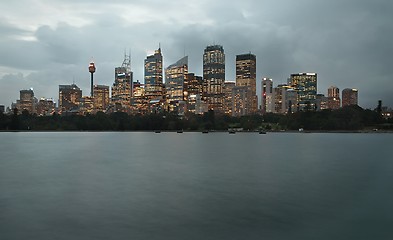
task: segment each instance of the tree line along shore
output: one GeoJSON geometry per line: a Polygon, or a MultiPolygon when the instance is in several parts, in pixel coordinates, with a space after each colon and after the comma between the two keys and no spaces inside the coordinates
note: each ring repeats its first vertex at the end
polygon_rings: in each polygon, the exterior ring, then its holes
{"type": "Polygon", "coordinates": [[[284,115],[280,114],[268,113],[261,115],[254,115],[238,117],[232,117],[227,115],[217,114],[212,110],[202,115],[188,114],[180,116],[171,113],[167,113],[140,115],[129,115],[123,112],[118,112],[107,114],[100,112],[96,114],[83,116],[79,115],[62,116],[55,114],[48,116],[40,116],[29,114],[26,110],[19,114],[16,109],[13,114],[7,115],[0,113],[0,130],[3,131],[159,131],[226,131],[229,129],[236,129],[240,131],[297,131],[300,129],[307,131],[339,131],[343,132],[348,131],[393,131],[393,119],[384,119],[380,113],[376,110],[364,109],[358,106],[354,105],[335,110],[311,111],[298,112],[284,115]]]}

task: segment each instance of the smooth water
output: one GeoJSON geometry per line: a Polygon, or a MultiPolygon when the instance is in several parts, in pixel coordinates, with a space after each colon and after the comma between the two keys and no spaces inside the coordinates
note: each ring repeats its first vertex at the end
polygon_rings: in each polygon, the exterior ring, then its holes
{"type": "Polygon", "coordinates": [[[353,239],[393,239],[393,161],[392,152],[393,134],[332,134],[269,133],[263,136],[257,133],[208,133],[177,133],[123,132],[104,133],[100,132],[8,133],[2,132],[0,138],[0,239],[38,239],[43,240],[56,239],[150,239],[353,239]]]}

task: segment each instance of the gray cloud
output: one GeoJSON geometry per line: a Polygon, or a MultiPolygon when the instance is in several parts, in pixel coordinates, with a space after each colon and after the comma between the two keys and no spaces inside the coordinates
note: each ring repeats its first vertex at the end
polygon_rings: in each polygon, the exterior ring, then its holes
{"type": "MultiPolygon", "coordinates": [[[[72,16],[72,11],[67,10],[68,15],[59,17],[54,24],[52,18],[45,22],[41,22],[34,30],[22,24],[16,25],[12,14],[0,11],[4,17],[0,24],[0,85],[0,104],[8,104],[18,98],[19,89],[34,87],[36,95],[57,98],[58,84],[70,83],[74,80],[87,94],[89,87],[87,66],[92,57],[97,65],[96,79],[98,83],[109,85],[113,83],[114,68],[122,63],[124,49],[131,49],[133,69],[135,78],[143,81],[143,62],[147,53],[162,45],[165,67],[184,56],[184,50],[189,57],[190,71],[202,75],[202,51],[207,45],[215,43],[223,44],[226,54],[227,80],[235,80],[235,55],[251,51],[257,55],[258,82],[264,76],[272,77],[276,84],[284,83],[290,73],[307,71],[319,73],[318,91],[326,94],[328,86],[335,85],[342,89],[349,87],[359,88],[360,103],[362,107],[374,107],[380,98],[386,105],[393,106],[392,85],[393,74],[390,57],[393,53],[393,19],[391,15],[393,4],[388,0],[367,1],[363,0],[331,1],[312,1],[308,0],[290,1],[259,1],[247,0],[236,3],[230,3],[226,1],[132,1],[116,1],[109,3],[105,1],[62,1],[58,0],[53,2],[51,7],[60,6],[76,9],[77,16],[72,16]],[[68,19],[85,19],[84,24],[77,25],[68,19]],[[129,10],[133,15],[124,14],[129,10]],[[29,36],[35,40],[26,40],[29,36]],[[136,9],[142,13],[132,12],[136,9]]],[[[13,8],[12,3],[7,9],[13,8]]]]}

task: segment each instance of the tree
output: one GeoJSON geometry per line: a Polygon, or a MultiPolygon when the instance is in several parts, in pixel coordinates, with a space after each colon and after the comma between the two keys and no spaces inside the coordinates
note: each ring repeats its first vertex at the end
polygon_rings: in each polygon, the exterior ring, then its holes
{"type": "Polygon", "coordinates": [[[10,130],[19,130],[20,128],[20,122],[18,114],[18,109],[16,108],[13,109],[13,114],[11,120],[10,126],[10,130]]]}

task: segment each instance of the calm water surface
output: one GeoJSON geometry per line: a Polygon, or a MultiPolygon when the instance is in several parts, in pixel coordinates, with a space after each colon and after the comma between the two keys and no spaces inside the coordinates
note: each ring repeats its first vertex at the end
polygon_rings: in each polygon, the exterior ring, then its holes
{"type": "Polygon", "coordinates": [[[322,134],[270,133],[263,135],[255,133],[208,133],[117,133],[58,133],[0,133],[0,239],[52,239],[172,239],[381,239],[393,239],[393,134],[322,134]]]}

